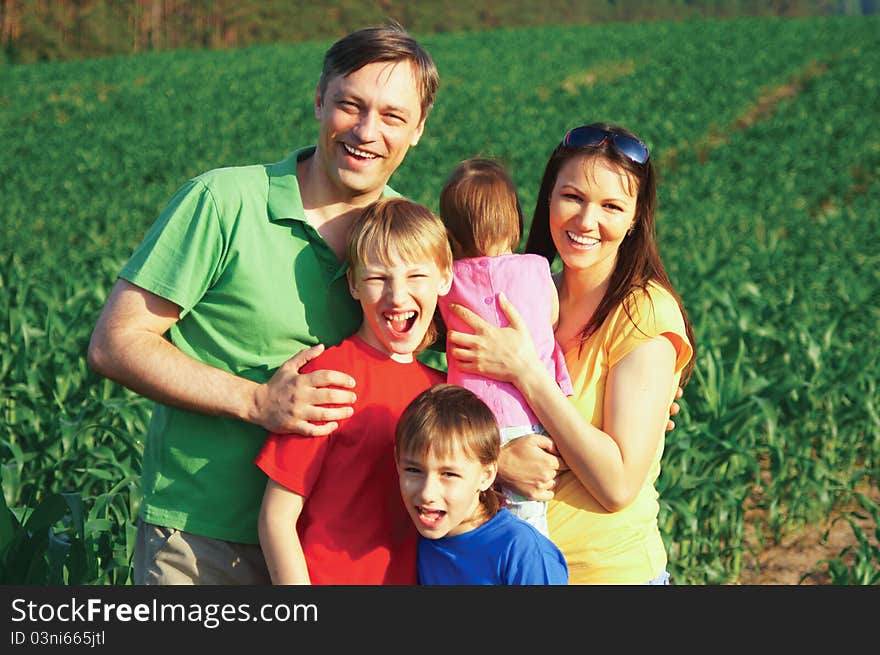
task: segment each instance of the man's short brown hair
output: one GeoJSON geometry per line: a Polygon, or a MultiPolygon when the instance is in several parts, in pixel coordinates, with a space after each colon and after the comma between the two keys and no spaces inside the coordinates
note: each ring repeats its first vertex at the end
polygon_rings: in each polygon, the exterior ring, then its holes
{"type": "Polygon", "coordinates": [[[439,84],[439,75],[432,57],[402,26],[395,22],[390,22],[384,26],[361,29],[351,33],[334,43],[325,54],[321,76],[318,85],[319,93],[323,97],[330,80],[340,76],[344,77],[371,63],[384,62],[408,61],[412,63],[421,102],[421,120],[425,119],[433,104],[439,84]]]}

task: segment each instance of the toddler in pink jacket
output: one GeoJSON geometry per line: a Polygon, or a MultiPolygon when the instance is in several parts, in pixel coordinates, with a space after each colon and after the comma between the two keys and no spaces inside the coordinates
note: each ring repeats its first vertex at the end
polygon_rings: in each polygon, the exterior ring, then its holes
{"type": "MultiPolygon", "coordinates": [[[[558,317],[558,296],[547,260],[540,255],[514,253],[523,231],[523,217],[514,184],[501,165],[491,159],[473,158],[459,164],[445,183],[440,195],[440,215],[448,231],[454,257],[452,289],[437,303],[447,330],[471,332],[470,327],[448,310],[451,304],[462,304],[493,325],[504,327],[508,322],[496,299],[502,291],[524,318],[538,353],[550,373],[554,375],[563,393],[572,395],[571,383],[562,353],[554,337],[554,330],[558,317]]],[[[500,428],[502,444],[529,434],[546,434],[538,419],[514,385],[460,370],[453,358],[448,357],[447,382],[467,388],[487,404],[494,414],[500,428]]],[[[547,535],[546,503],[527,499],[509,489],[502,488],[510,511],[547,535]]]]}

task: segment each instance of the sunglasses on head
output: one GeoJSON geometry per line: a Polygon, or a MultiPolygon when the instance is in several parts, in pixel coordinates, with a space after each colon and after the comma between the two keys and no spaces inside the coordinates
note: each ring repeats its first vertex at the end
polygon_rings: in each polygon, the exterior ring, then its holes
{"type": "Polygon", "coordinates": [[[599,146],[608,139],[617,151],[633,162],[642,165],[649,160],[649,149],[643,142],[636,138],[614,131],[610,131],[594,126],[585,125],[569,130],[564,136],[561,145],[570,147],[599,146]]]}

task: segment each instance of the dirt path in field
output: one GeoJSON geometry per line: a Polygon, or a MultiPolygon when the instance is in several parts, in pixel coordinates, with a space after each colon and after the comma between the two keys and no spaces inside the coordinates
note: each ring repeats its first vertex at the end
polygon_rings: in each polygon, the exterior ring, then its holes
{"type": "MultiPolygon", "coordinates": [[[[782,539],[779,544],[765,546],[757,557],[749,555],[744,557],[743,569],[737,584],[744,585],[811,585],[832,584],[826,568],[819,563],[824,559],[837,559],[844,548],[848,546],[858,547],[858,541],[848,522],[842,518],[834,522],[834,518],[846,516],[850,511],[858,511],[859,507],[855,506],[842,508],[817,525],[809,526],[782,539]]],[[[875,546],[877,545],[874,521],[869,519],[856,519],[856,523],[875,546]]],[[[873,501],[880,502],[880,489],[872,489],[867,494],[873,501]]],[[[844,557],[843,561],[850,565],[854,557],[844,557]]]]}
{"type": "MultiPolygon", "coordinates": [[[[747,130],[757,123],[768,120],[775,112],[783,100],[797,95],[808,81],[828,72],[828,64],[812,61],[791,76],[788,81],[778,85],[765,87],[757,99],[726,127],[713,129],[690,145],[696,153],[698,161],[705,162],[712,151],[728,143],[732,133],[747,130]]],[[[676,148],[670,148],[660,163],[661,170],[670,170],[676,167],[676,148]]]]}

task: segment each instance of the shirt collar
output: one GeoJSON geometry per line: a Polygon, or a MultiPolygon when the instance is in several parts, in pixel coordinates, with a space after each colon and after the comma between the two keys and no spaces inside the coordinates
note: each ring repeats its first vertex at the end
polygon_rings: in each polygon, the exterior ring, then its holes
{"type": "MultiPolygon", "coordinates": [[[[274,221],[286,219],[305,220],[305,214],[300,189],[297,178],[297,163],[310,157],[315,153],[316,146],[308,146],[297,150],[285,159],[266,166],[269,182],[267,205],[269,220],[274,221]]],[[[396,197],[400,195],[390,187],[386,185],[382,192],[382,197],[396,197]]]]}
{"type": "Polygon", "coordinates": [[[315,151],[315,146],[309,146],[297,150],[284,160],[266,166],[269,182],[268,197],[267,202],[269,219],[273,221],[284,219],[304,220],[304,210],[297,177],[297,163],[313,155],[315,151]]]}

